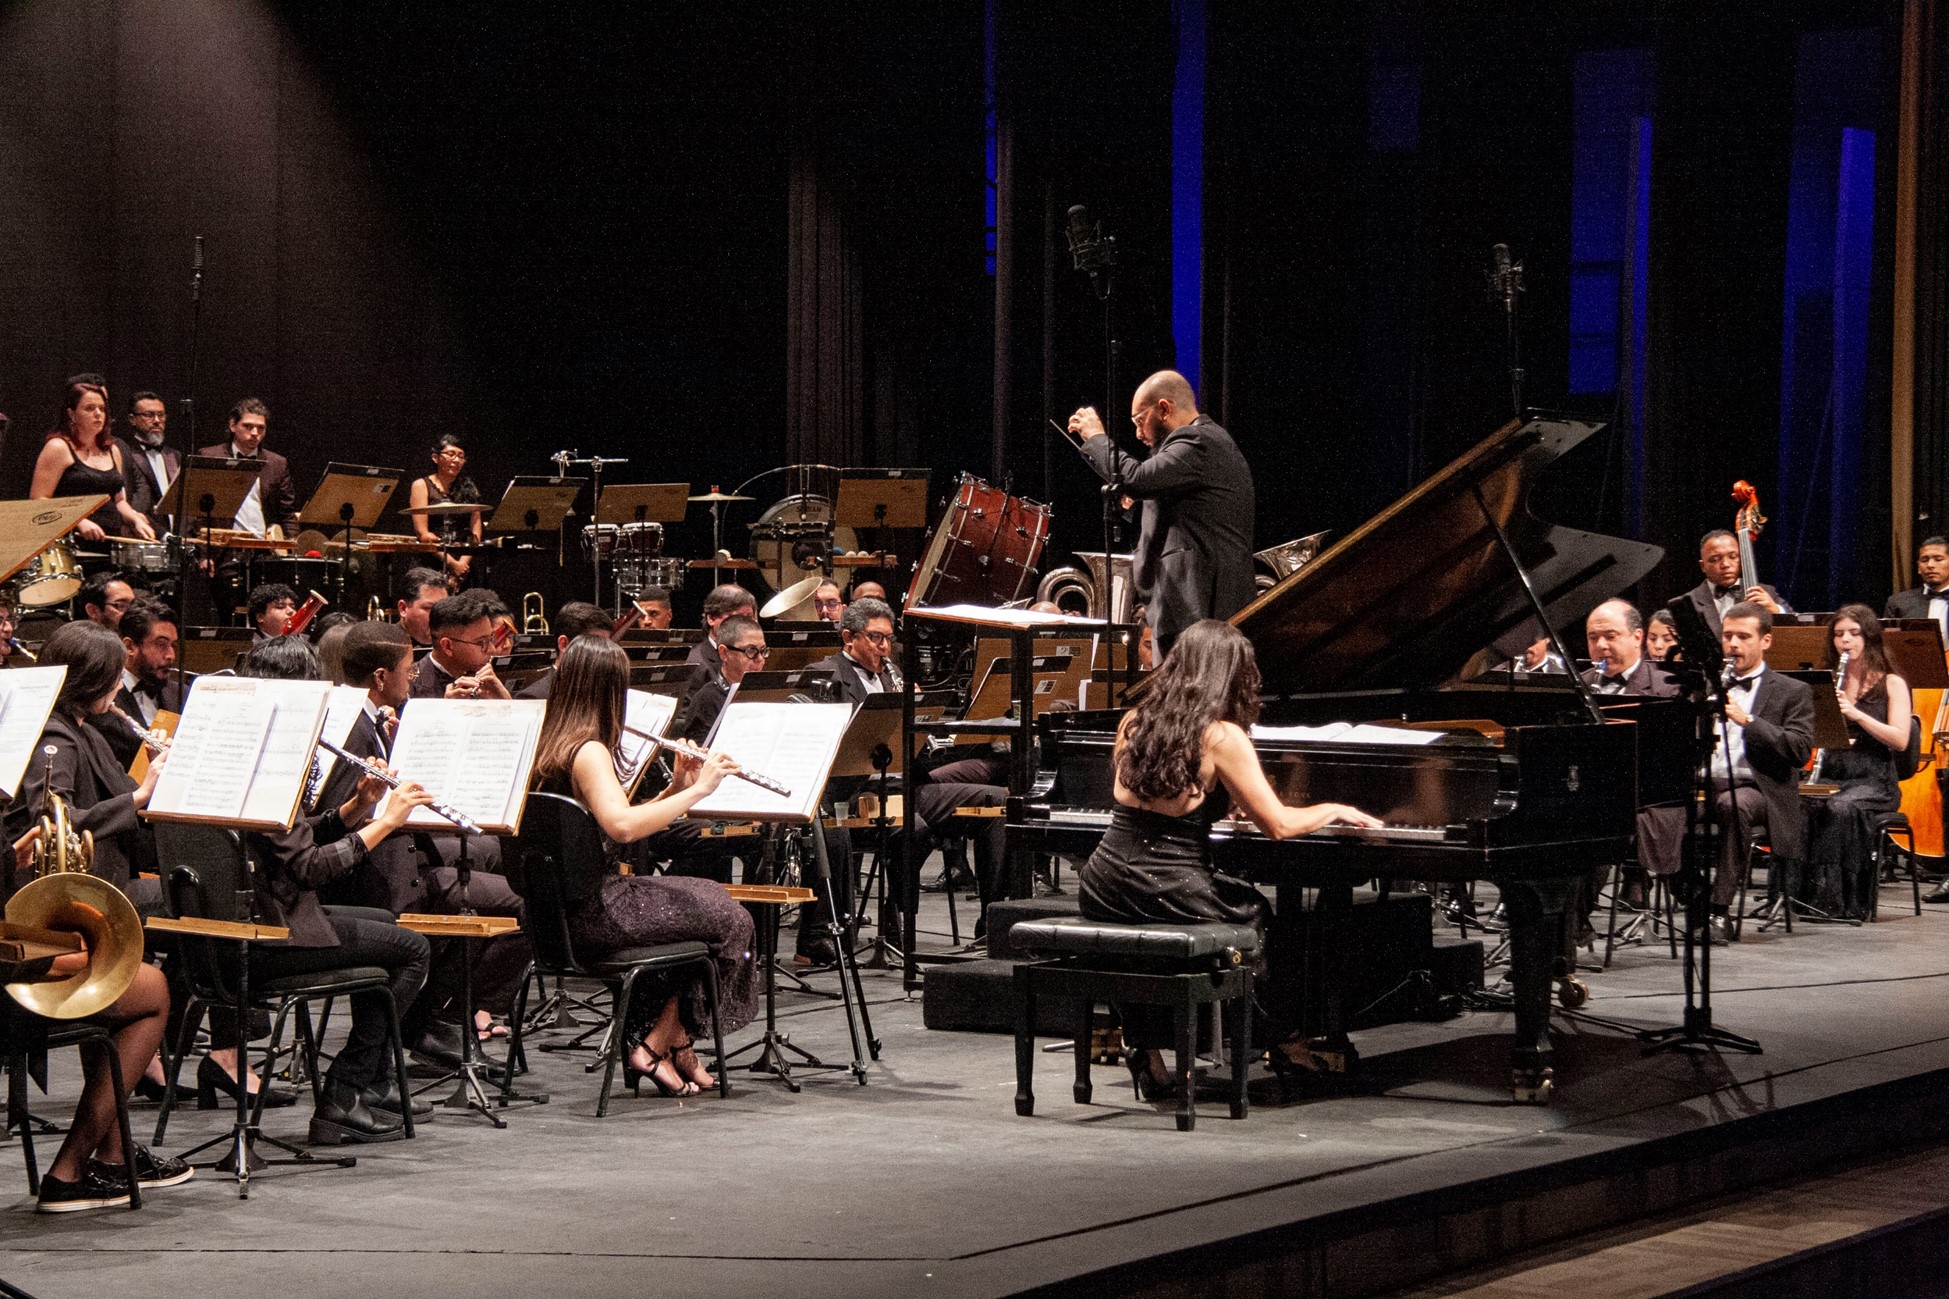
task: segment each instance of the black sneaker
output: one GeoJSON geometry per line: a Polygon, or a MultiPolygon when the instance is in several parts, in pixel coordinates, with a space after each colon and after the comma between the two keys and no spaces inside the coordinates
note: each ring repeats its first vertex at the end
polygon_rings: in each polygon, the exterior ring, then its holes
{"type": "MultiPolygon", "coordinates": [[[[144,1189],[174,1186],[190,1180],[194,1175],[194,1168],[183,1159],[168,1156],[158,1157],[142,1145],[136,1144],[134,1163],[138,1185],[144,1189]]],[[[114,1184],[126,1185],[123,1166],[90,1159],[89,1164],[91,1170],[114,1184]]]]}
{"type": "Polygon", "coordinates": [[[130,1197],[125,1180],[107,1181],[101,1177],[94,1161],[84,1164],[82,1177],[76,1181],[68,1181],[51,1176],[42,1177],[36,1211],[43,1213],[58,1213],[129,1205],[130,1197]]]}

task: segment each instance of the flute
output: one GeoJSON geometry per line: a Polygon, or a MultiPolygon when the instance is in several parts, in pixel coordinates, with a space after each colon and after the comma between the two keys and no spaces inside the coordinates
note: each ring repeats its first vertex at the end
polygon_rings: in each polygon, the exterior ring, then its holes
{"type": "Polygon", "coordinates": [[[171,739],[168,733],[159,729],[146,728],[117,706],[111,704],[109,710],[122,719],[142,742],[144,747],[153,755],[160,755],[168,751],[171,739]]]}
{"type": "MultiPolygon", "coordinates": [[[[320,738],[317,744],[368,776],[377,778],[393,789],[399,788],[403,781],[369,760],[354,755],[330,741],[320,738]]],[[[477,824],[460,811],[437,799],[431,799],[428,806],[433,812],[449,821],[465,833],[477,835],[484,833],[477,824]]]]}
{"type": "MultiPolygon", "coordinates": [[[[701,760],[708,758],[709,752],[691,741],[662,737],[625,724],[623,730],[680,755],[701,760]]],[[[787,799],[792,795],[790,789],[783,783],[745,768],[731,774],[787,799]]]]}

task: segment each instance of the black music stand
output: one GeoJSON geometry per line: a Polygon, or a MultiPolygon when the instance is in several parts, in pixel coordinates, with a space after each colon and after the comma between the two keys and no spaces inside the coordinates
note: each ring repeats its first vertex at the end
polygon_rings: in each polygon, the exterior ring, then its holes
{"type": "MultiPolygon", "coordinates": [[[[840,481],[833,509],[833,526],[852,528],[856,534],[868,528],[876,530],[875,553],[894,555],[894,568],[899,566],[899,550],[896,544],[889,553],[887,530],[898,528],[925,528],[927,521],[929,470],[922,468],[841,468],[840,481]]],[[[831,567],[829,554],[823,567],[829,575],[831,567]]]]}
{"type": "Polygon", "coordinates": [[[543,476],[518,476],[512,478],[485,524],[487,530],[506,533],[559,531],[565,519],[569,517],[586,479],[543,476]]]}
{"type": "Polygon", "coordinates": [[[349,587],[348,570],[355,531],[370,532],[385,510],[405,473],[401,469],[328,462],[316,488],[299,512],[299,522],[329,532],[337,528],[343,532],[339,557],[339,592],[341,603],[349,587]]]}
{"type": "MultiPolygon", "coordinates": [[[[690,483],[662,483],[658,484],[615,484],[603,489],[595,504],[593,522],[598,525],[625,525],[635,523],[671,524],[681,522],[687,514],[690,483]]],[[[601,550],[591,545],[590,554],[595,605],[601,606],[601,550]]],[[[616,589],[615,615],[621,616],[623,601],[620,580],[616,589]]]]}
{"type": "MultiPolygon", "coordinates": [[[[209,544],[219,520],[230,522],[258,479],[260,462],[254,460],[185,455],[178,474],[165,494],[165,513],[177,520],[179,528],[187,535],[191,518],[201,518],[206,551],[215,549],[209,544]]],[[[191,546],[180,546],[177,559],[178,596],[182,606],[178,613],[187,625],[189,613],[191,546]]],[[[186,671],[178,662],[178,690],[186,693],[189,687],[186,671]]],[[[226,612],[216,608],[212,598],[212,622],[223,624],[226,612]]]]}

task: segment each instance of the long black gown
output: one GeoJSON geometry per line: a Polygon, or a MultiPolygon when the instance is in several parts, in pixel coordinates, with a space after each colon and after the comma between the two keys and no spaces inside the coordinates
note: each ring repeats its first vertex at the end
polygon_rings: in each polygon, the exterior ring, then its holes
{"type": "MultiPolygon", "coordinates": [[[[1841,786],[1831,797],[1804,800],[1807,810],[1807,857],[1803,888],[1813,905],[1832,915],[1860,918],[1868,916],[1877,886],[1873,869],[1876,816],[1899,808],[1901,799],[1894,752],[1850,720],[1851,748],[1822,750],[1820,782],[1841,786]]],[[[1885,723],[1889,703],[1884,689],[1878,698],[1859,701],[1859,711],[1885,723]]]]}

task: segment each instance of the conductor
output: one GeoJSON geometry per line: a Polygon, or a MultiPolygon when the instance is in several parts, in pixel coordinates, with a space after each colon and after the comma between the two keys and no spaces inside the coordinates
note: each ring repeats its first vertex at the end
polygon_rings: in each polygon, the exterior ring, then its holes
{"type": "Polygon", "coordinates": [[[1129,497],[1142,501],[1141,530],[1133,562],[1133,582],[1148,608],[1158,656],[1164,656],[1181,631],[1204,618],[1226,619],[1249,603],[1255,594],[1251,552],[1254,494],[1250,469],[1231,435],[1197,409],[1194,391],[1182,374],[1164,369],[1145,379],[1133,396],[1131,415],[1137,438],[1153,451],[1140,462],[1114,446],[1094,408],[1084,407],[1069,417],[1068,429],[1082,438],[1082,452],[1129,497]]]}

